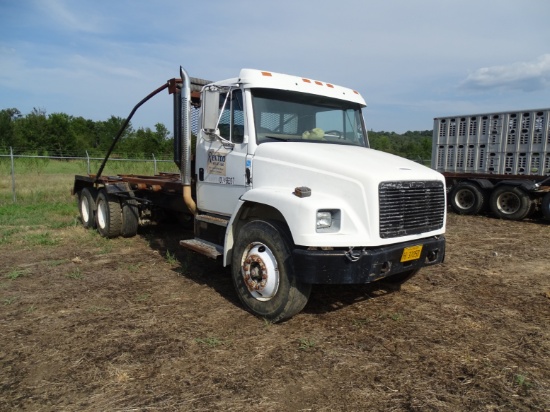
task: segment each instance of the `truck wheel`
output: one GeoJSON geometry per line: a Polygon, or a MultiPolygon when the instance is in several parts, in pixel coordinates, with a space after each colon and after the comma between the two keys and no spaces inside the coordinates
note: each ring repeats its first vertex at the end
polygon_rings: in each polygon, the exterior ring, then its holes
{"type": "Polygon", "coordinates": [[[127,199],[122,202],[122,216],[121,235],[124,237],[132,237],[136,235],[138,230],[139,222],[139,211],[138,202],[133,199],[127,199]]]}
{"type": "Polygon", "coordinates": [[[254,314],[275,323],[289,318],[301,311],[308,301],[312,285],[297,281],[294,271],[291,250],[292,241],[287,229],[277,222],[257,221],[249,222],[241,228],[234,247],[232,261],[232,277],[238,295],[243,304],[254,314]]]}
{"type": "Polygon", "coordinates": [[[521,220],[527,217],[533,210],[533,202],[528,194],[518,187],[506,185],[502,185],[495,188],[492,193],[490,199],[490,206],[493,213],[500,218],[512,220],[521,220]]]}
{"type": "Polygon", "coordinates": [[[550,193],[548,193],[543,197],[541,207],[544,218],[550,220],[550,193]]]}
{"type": "Polygon", "coordinates": [[[485,204],[485,194],[475,183],[465,182],[461,182],[454,186],[452,190],[451,190],[449,202],[454,212],[463,215],[474,215],[479,213],[483,208],[485,204]]]}
{"type": "Polygon", "coordinates": [[[98,232],[104,237],[109,238],[113,238],[118,236],[121,234],[122,226],[122,214],[120,202],[117,197],[110,195],[103,189],[99,191],[97,199],[97,207],[96,220],[98,232]]]}
{"type": "Polygon", "coordinates": [[[96,211],[96,203],[95,199],[97,195],[97,190],[93,188],[84,188],[79,194],[78,199],[78,203],[80,216],[83,228],[92,228],[92,229],[96,227],[95,217],[96,211]]]}

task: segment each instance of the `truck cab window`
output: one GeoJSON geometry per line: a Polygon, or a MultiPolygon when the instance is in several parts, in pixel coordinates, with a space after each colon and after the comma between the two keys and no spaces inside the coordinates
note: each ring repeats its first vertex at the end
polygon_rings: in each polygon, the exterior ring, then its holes
{"type": "Polygon", "coordinates": [[[234,143],[242,143],[244,139],[244,120],[242,90],[236,89],[228,92],[220,94],[220,111],[223,108],[218,126],[220,132],[220,136],[234,143]]]}
{"type": "Polygon", "coordinates": [[[280,90],[252,89],[255,128],[258,144],[271,141],[309,141],[364,146],[368,145],[360,106],[349,102],[324,96],[319,96],[280,90]]]}

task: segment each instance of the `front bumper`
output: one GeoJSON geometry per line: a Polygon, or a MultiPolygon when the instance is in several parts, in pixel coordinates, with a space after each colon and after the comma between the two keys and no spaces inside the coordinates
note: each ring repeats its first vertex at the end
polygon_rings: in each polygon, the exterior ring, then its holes
{"type": "Polygon", "coordinates": [[[314,284],[360,284],[369,283],[390,276],[443,262],[445,253],[445,237],[442,235],[434,237],[373,248],[355,248],[351,251],[339,249],[335,250],[321,250],[295,249],[293,252],[295,275],[300,282],[314,284]],[[419,259],[401,262],[404,248],[422,245],[422,251],[419,259]]]}

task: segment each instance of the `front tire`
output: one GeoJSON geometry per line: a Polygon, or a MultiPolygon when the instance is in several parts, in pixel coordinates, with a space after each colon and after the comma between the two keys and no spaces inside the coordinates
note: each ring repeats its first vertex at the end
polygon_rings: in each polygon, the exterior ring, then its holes
{"type": "Polygon", "coordinates": [[[293,243],[286,227],[277,222],[269,222],[257,220],[245,224],[240,230],[233,250],[232,265],[232,276],[235,288],[240,299],[247,309],[257,316],[264,318],[274,323],[290,318],[301,311],[307,303],[311,290],[311,285],[302,283],[296,279],[292,258],[292,248],[293,243]]]}
{"type": "Polygon", "coordinates": [[[490,206],[493,213],[499,218],[511,220],[521,220],[527,217],[533,210],[534,203],[528,194],[518,187],[506,185],[502,185],[495,188],[492,193],[490,199],[490,206]]]}

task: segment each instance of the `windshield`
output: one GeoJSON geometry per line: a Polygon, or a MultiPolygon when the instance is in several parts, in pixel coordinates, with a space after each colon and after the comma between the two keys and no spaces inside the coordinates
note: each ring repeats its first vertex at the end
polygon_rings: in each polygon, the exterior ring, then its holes
{"type": "Polygon", "coordinates": [[[366,146],[367,139],[364,129],[360,105],[352,102],[315,95],[281,90],[255,88],[251,89],[255,126],[258,144],[271,141],[307,141],[366,146]]]}

